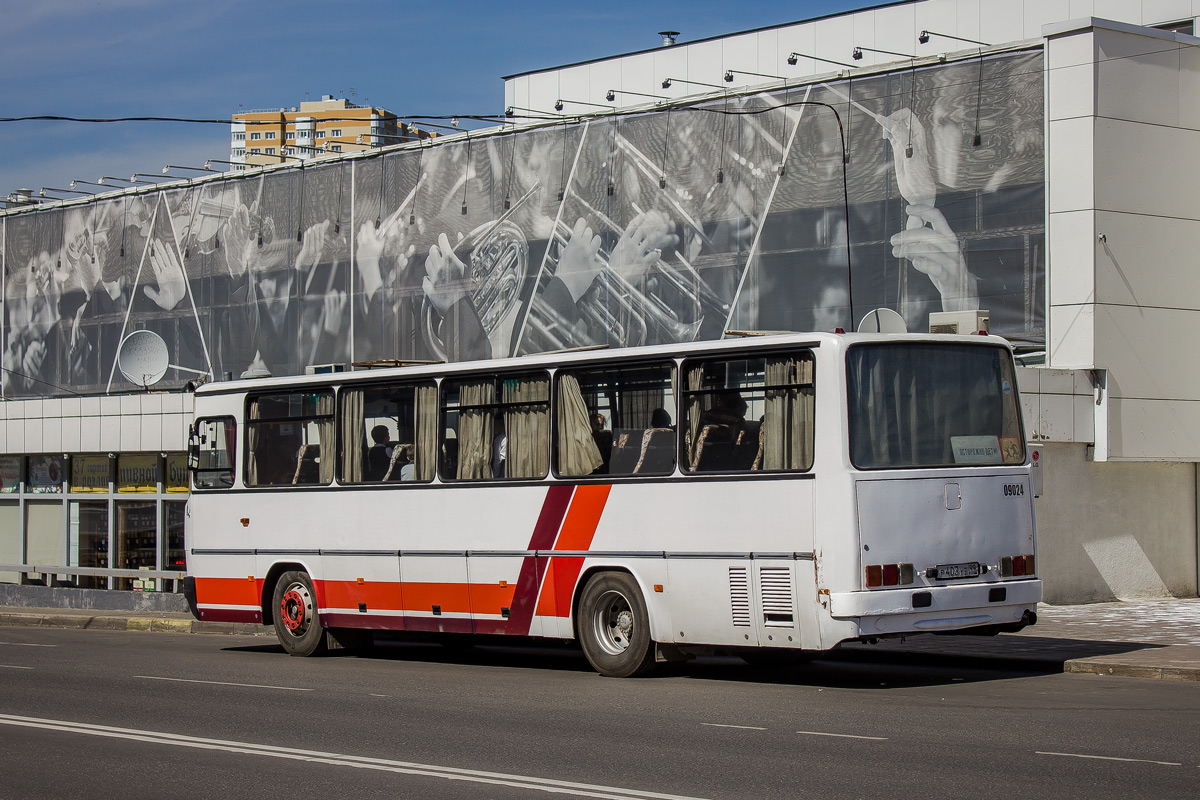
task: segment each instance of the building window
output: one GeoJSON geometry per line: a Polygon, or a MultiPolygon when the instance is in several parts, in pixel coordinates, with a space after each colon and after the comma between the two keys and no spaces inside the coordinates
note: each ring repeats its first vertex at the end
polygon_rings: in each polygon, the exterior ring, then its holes
{"type": "Polygon", "coordinates": [[[286,138],[289,140],[293,140],[297,137],[294,131],[288,131],[286,134],[286,138]]]}
{"type": "Polygon", "coordinates": [[[273,140],[277,137],[275,132],[266,132],[265,135],[265,139],[269,140],[273,140]]]}
{"type": "Polygon", "coordinates": [[[294,147],[287,147],[284,151],[286,155],[295,155],[296,151],[294,147]]]}
{"type": "Polygon", "coordinates": [[[236,148],[231,152],[235,157],[244,156],[245,154],[245,148],[236,148]]]}
{"type": "Polygon", "coordinates": [[[334,145],[330,148],[332,152],[342,152],[342,146],[340,145],[334,145]]]}
{"type": "Polygon", "coordinates": [[[267,147],[269,148],[265,148],[265,154],[268,155],[275,155],[276,153],[276,148],[272,147],[267,147]]]}
{"type": "Polygon", "coordinates": [[[332,129],[329,134],[333,137],[341,137],[342,133],[341,129],[332,129]]]}
{"type": "Polygon", "coordinates": [[[260,148],[250,148],[249,152],[253,155],[260,154],[260,148]]]}
{"type": "Polygon", "coordinates": [[[253,140],[260,140],[261,138],[261,133],[257,132],[254,132],[250,134],[250,139],[253,140]]]}
{"type": "Polygon", "coordinates": [[[317,131],[316,134],[316,138],[324,138],[326,134],[325,133],[324,131],[317,131]]]}
{"type": "Polygon", "coordinates": [[[297,133],[297,137],[300,139],[307,139],[311,138],[311,131],[306,130],[302,130],[297,133]]]}
{"type": "Polygon", "coordinates": [[[236,141],[245,141],[245,135],[244,131],[239,133],[234,133],[232,138],[236,141]]]}

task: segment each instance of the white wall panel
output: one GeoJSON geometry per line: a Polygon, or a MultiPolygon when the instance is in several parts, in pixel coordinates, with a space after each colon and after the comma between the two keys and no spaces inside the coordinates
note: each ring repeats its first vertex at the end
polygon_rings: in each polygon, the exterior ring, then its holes
{"type": "Polygon", "coordinates": [[[1192,129],[1200,129],[1200,47],[1190,46],[1180,48],[1178,52],[1180,72],[1178,78],[1178,87],[1179,123],[1181,127],[1192,129]]]}
{"type": "Polygon", "coordinates": [[[31,453],[38,453],[43,451],[43,421],[40,419],[27,419],[23,421],[24,429],[24,447],[31,453]]]}
{"type": "Polygon", "coordinates": [[[1073,417],[1074,427],[1070,441],[1091,443],[1095,443],[1095,417],[1096,405],[1093,396],[1074,395],[1072,399],[1074,408],[1073,417]]]}
{"type": "Polygon", "coordinates": [[[1146,45],[1147,52],[1113,57],[1104,52],[1108,32],[1097,32],[1097,44],[1102,57],[1096,66],[1097,115],[1169,126],[1179,126],[1179,105],[1177,89],[1179,84],[1179,48],[1172,43],[1144,37],[1124,36],[1124,39],[1146,45]]]}
{"type": "MultiPolygon", "coordinates": [[[[622,73],[620,64],[613,61],[606,61],[589,65],[591,96],[571,98],[596,103],[608,103],[604,96],[608,90],[621,88],[622,73]]],[[[622,98],[618,97],[614,102],[619,104],[627,102],[630,98],[622,98]]]]}
{"type": "Polygon", "coordinates": [[[96,449],[101,451],[118,452],[123,450],[121,434],[122,429],[120,416],[102,416],[99,420],[100,438],[99,445],[96,449]]]}
{"type": "Polygon", "coordinates": [[[1051,306],[1048,315],[1048,365],[1061,368],[1094,368],[1094,305],[1072,305],[1070,306],[1051,306]]]}
{"type": "Polygon", "coordinates": [[[850,56],[854,45],[860,43],[854,42],[854,27],[852,21],[844,16],[819,21],[813,24],[815,39],[814,49],[810,51],[812,55],[847,63],[857,63],[863,65],[874,63],[873,58],[874,54],[866,53],[862,62],[853,62],[850,56]]]}
{"type": "Polygon", "coordinates": [[[1093,210],[1083,210],[1050,214],[1047,236],[1049,251],[1049,261],[1047,270],[1049,286],[1049,303],[1056,305],[1081,304],[1095,301],[1094,261],[1097,249],[1093,210]]]}
{"type": "Polygon", "coordinates": [[[1142,13],[1141,24],[1146,25],[1152,25],[1183,20],[1195,16],[1192,0],[1141,0],[1142,13]]]}
{"type": "Polygon", "coordinates": [[[1096,104],[1095,69],[1091,63],[1082,65],[1061,67],[1048,72],[1048,82],[1047,113],[1050,121],[1095,115],[1096,104]]]}
{"type": "Polygon", "coordinates": [[[179,414],[162,414],[161,419],[161,435],[160,448],[164,451],[181,451],[186,449],[187,432],[190,419],[187,415],[179,414]]]}
{"type": "Polygon", "coordinates": [[[1200,310],[1200,270],[1195,269],[1196,253],[1194,243],[1200,242],[1200,221],[1153,216],[1096,212],[1096,234],[1104,233],[1107,241],[1096,245],[1095,287],[1097,301],[1105,303],[1200,310]]]}
{"type": "Polygon", "coordinates": [[[1095,341],[1096,363],[1109,371],[1108,390],[1111,397],[1172,399],[1200,398],[1200,371],[1180,360],[1181,348],[1190,348],[1200,341],[1200,311],[1097,305],[1095,312],[1095,341]]]}
{"type": "MultiPolygon", "coordinates": [[[[1194,156],[1200,151],[1200,132],[1097,117],[1095,131],[1095,196],[1097,209],[1200,219],[1200,193],[1195,190],[1200,181],[1200,160],[1194,156]]],[[[1070,120],[1051,125],[1070,125],[1070,120]]]]}
{"type": "Polygon", "coordinates": [[[1193,461],[1200,460],[1200,401],[1180,401],[1112,398],[1109,404],[1109,456],[1111,460],[1130,459],[1145,460],[1152,459],[1193,461]]]}
{"type": "Polygon", "coordinates": [[[1091,31],[1084,31],[1068,36],[1056,37],[1050,40],[1046,60],[1048,70],[1054,70],[1070,66],[1087,65],[1091,66],[1095,58],[1095,38],[1091,31]]]}
{"type": "Polygon", "coordinates": [[[670,47],[659,49],[652,54],[652,62],[653,66],[651,75],[653,84],[643,84],[645,88],[637,89],[640,91],[665,95],[671,97],[679,97],[704,92],[705,88],[676,83],[667,89],[662,89],[661,82],[667,78],[704,80],[698,77],[692,79],[688,73],[688,65],[687,48],[670,47]]]}
{"type": "Polygon", "coordinates": [[[150,451],[161,450],[162,434],[161,414],[144,414],[136,420],[124,420],[123,429],[126,425],[130,427],[136,426],[140,428],[140,440],[138,449],[150,451]]]}
{"type": "Polygon", "coordinates": [[[755,37],[757,52],[756,66],[751,70],[767,74],[782,75],[786,57],[790,51],[781,52],[780,41],[780,34],[778,29],[758,32],[755,37]]]}
{"type": "Polygon", "coordinates": [[[10,420],[5,421],[6,437],[5,435],[6,452],[13,453],[22,453],[26,452],[24,434],[24,420],[10,420]]]}
{"type": "MultiPolygon", "coordinates": [[[[678,49],[685,72],[674,76],[707,83],[724,85],[722,78],[724,71],[723,60],[723,48],[719,41],[701,43],[685,49],[678,49]]],[[[744,69],[757,71],[757,59],[752,59],[744,69]]],[[[687,87],[690,94],[705,91],[704,87],[687,87]]],[[[746,37],[752,39],[756,37],[746,37]]]]}
{"type": "MultiPolygon", "coordinates": [[[[786,28],[779,32],[779,49],[780,61],[778,74],[793,77],[824,73],[839,68],[835,65],[812,60],[808,58],[799,58],[796,65],[788,65],[786,60],[790,53],[795,52],[814,55],[819,55],[816,50],[816,26],[806,25],[786,28]]],[[[848,58],[841,58],[836,60],[850,63],[848,58]]]]}
{"type": "Polygon", "coordinates": [[[42,439],[41,450],[48,452],[64,452],[62,436],[62,421],[61,417],[46,417],[41,422],[42,439]]]}
{"type": "MultiPolygon", "coordinates": [[[[913,8],[914,18],[914,28],[918,33],[922,30],[929,30],[951,35],[977,39],[978,37],[959,32],[958,17],[959,4],[957,0],[928,0],[927,2],[915,4],[913,8]]],[[[929,52],[952,51],[969,45],[947,39],[932,38],[929,44],[925,46],[929,52]]]]}
{"type": "Polygon", "coordinates": [[[1081,19],[1094,16],[1094,0],[1070,0],[1069,7],[1069,19],[1081,19]]]}
{"type": "Polygon", "coordinates": [[[78,452],[95,452],[101,450],[101,418],[97,416],[82,416],[79,421],[80,426],[78,452]]]}
{"type": "Polygon", "coordinates": [[[1048,191],[1047,204],[1049,212],[1070,211],[1089,209],[1095,206],[1093,190],[1093,120],[1089,118],[1050,121],[1047,154],[1048,191]]]}
{"type": "MultiPolygon", "coordinates": [[[[581,68],[562,73],[559,90],[553,101],[561,98],[594,102],[603,102],[602,94],[607,87],[603,87],[597,93],[591,85],[591,74],[589,69],[581,68]],[[597,94],[602,95],[597,99],[597,94]]],[[[583,113],[593,109],[586,106],[566,106],[563,113],[583,113]]],[[[553,110],[553,103],[548,107],[553,110]]]]}
{"type": "MultiPolygon", "coordinates": [[[[617,88],[624,88],[645,93],[662,94],[661,88],[654,80],[654,62],[651,54],[638,54],[621,60],[621,77],[620,84],[617,88]],[[653,92],[651,88],[660,90],[653,92]]],[[[639,105],[648,99],[634,96],[627,96],[619,99],[625,105],[639,105]]]]}
{"type": "Polygon", "coordinates": [[[966,38],[989,42],[998,41],[987,37],[986,33],[990,36],[990,31],[986,32],[982,29],[981,16],[978,0],[958,0],[957,15],[958,35],[966,38]]]}
{"type": "Polygon", "coordinates": [[[982,34],[979,38],[990,43],[1017,41],[1025,38],[1024,11],[1022,4],[1011,0],[979,0],[980,30],[982,34]]]}
{"type": "MultiPolygon", "coordinates": [[[[920,46],[917,39],[919,30],[916,26],[915,5],[902,5],[877,9],[874,14],[874,32],[875,46],[884,49],[913,54],[920,54],[920,46]]],[[[956,47],[949,48],[943,45],[941,50],[960,49],[956,47]]],[[[949,44],[953,40],[944,40],[949,44]]]]}
{"type": "Polygon", "coordinates": [[[1140,0],[1093,0],[1093,10],[1091,16],[1099,18],[1141,25],[1142,12],[1140,0]]]}

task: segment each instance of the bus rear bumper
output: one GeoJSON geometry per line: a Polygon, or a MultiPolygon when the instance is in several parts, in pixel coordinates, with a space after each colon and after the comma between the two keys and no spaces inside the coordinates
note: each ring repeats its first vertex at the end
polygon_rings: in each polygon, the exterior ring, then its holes
{"type": "Polygon", "coordinates": [[[964,585],[909,588],[896,590],[830,593],[830,614],[837,619],[857,622],[861,636],[907,633],[943,633],[975,628],[996,628],[1000,630],[1018,630],[1036,619],[1036,607],[1042,596],[1042,581],[1034,579],[1026,580],[993,582],[964,585]]]}

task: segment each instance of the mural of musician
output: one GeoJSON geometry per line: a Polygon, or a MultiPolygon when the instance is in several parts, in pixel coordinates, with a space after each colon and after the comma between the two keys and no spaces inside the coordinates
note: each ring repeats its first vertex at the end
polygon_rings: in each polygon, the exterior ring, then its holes
{"type": "Polygon", "coordinates": [[[119,340],[132,330],[153,329],[167,341],[173,365],[161,387],[174,388],[200,373],[239,375],[250,368],[295,375],[308,365],[383,360],[469,360],[598,345],[631,346],[720,338],[731,330],[851,329],[866,312],[880,306],[899,310],[913,330],[924,330],[931,310],[989,309],[993,331],[1032,347],[1044,341],[1044,182],[1041,53],[1029,51],[707,100],[701,104],[489,130],[337,160],[331,159],[1,216],[4,255],[3,390],[6,398],[131,390],[114,363],[119,340]]]}

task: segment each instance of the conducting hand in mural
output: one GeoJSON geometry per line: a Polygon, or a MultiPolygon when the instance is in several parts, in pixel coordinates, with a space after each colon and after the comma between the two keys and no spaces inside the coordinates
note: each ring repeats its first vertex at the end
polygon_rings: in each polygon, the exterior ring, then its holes
{"type": "Polygon", "coordinates": [[[355,262],[364,290],[364,299],[369,305],[376,293],[387,284],[393,284],[399,274],[405,270],[409,261],[415,252],[415,245],[409,245],[405,250],[403,236],[368,222],[361,225],[356,239],[355,262]],[[394,265],[384,273],[381,262],[385,255],[393,255],[394,250],[394,265]]]}
{"type": "Polygon", "coordinates": [[[155,240],[150,246],[149,261],[157,288],[150,286],[143,287],[143,293],[163,310],[168,311],[174,308],[186,295],[186,281],[180,261],[173,245],[155,240]]]}
{"type": "Polygon", "coordinates": [[[906,210],[909,217],[907,229],[891,237],[892,254],[897,258],[908,259],[915,268],[928,276],[941,296],[943,311],[967,310],[978,307],[978,281],[968,270],[956,235],[941,212],[935,208],[909,205],[906,210]]]}

